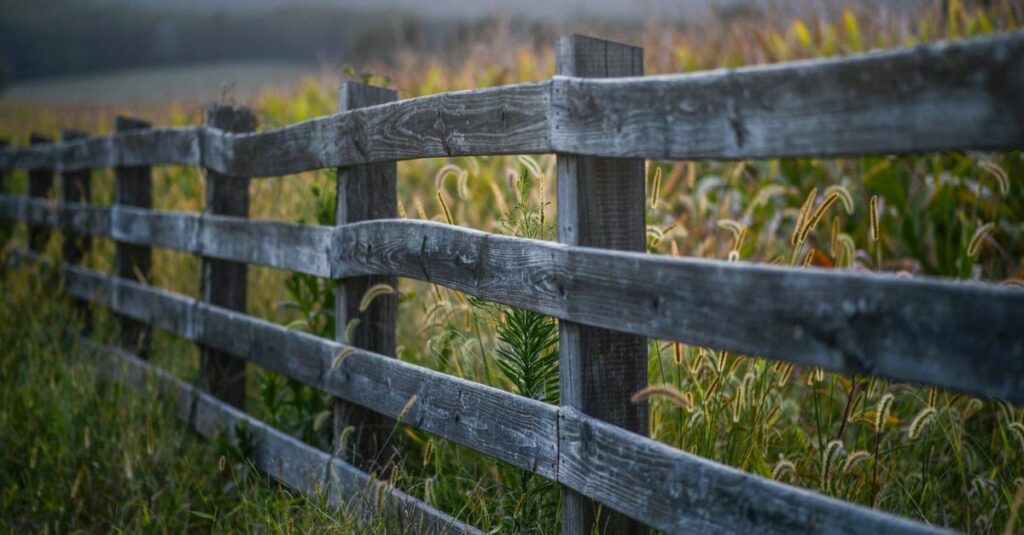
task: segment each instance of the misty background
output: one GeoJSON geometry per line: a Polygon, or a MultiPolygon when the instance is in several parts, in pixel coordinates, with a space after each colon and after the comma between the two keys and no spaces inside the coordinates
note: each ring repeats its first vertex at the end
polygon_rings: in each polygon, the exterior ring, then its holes
{"type": "MultiPolygon", "coordinates": [[[[469,43],[481,41],[499,30],[505,38],[539,47],[552,47],[556,36],[577,31],[610,38],[636,35],[649,21],[682,26],[705,23],[712,15],[721,19],[762,16],[766,12],[827,10],[839,3],[829,0],[757,1],[727,0],[430,0],[0,0],[0,99],[46,102],[103,103],[125,100],[198,100],[215,98],[218,92],[229,90],[242,95],[262,89],[288,87],[302,77],[341,71],[344,65],[389,65],[399,50],[427,50],[453,64],[463,61],[469,43]]],[[[900,0],[890,5],[913,5],[915,0],[900,0]]]]}

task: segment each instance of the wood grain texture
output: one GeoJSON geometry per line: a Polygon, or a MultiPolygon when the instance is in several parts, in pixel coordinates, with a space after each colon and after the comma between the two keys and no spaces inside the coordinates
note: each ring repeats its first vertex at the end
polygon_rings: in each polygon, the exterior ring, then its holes
{"type": "MultiPolygon", "coordinates": [[[[214,257],[202,256],[202,276],[201,287],[204,302],[245,313],[247,304],[247,264],[214,257]]],[[[244,410],[246,394],[245,361],[208,347],[201,347],[200,362],[200,384],[206,391],[240,409],[244,410]]],[[[207,170],[205,190],[206,203],[204,213],[247,219],[249,211],[249,178],[242,176],[230,176],[207,170]]],[[[256,127],[256,118],[251,110],[215,105],[206,110],[206,123],[225,132],[238,133],[252,132],[256,127]]]]}
{"type": "Polygon", "coordinates": [[[83,344],[102,357],[108,365],[103,367],[105,378],[120,381],[144,394],[159,393],[175,403],[178,417],[189,422],[199,433],[211,439],[221,435],[236,443],[235,430],[244,425],[251,440],[253,460],[256,467],[287,486],[313,499],[326,496],[331,507],[362,519],[365,525],[382,518],[387,526],[416,533],[477,534],[481,532],[326,453],[307,445],[222,401],[200,390],[124,351],[83,340],[83,344]]]}
{"type": "Polygon", "coordinates": [[[689,454],[586,415],[570,407],[555,407],[357,349],[338,363],[331,355],[348,347],[182,296],[75,266],[65,267],[72,295],[92,299],[186,337],[218,346],[328,392],[372,407],[412,425],[505,460],[563,484],[623,514],[670,533],[698,531],[721,532],[746,531],[852,533],[872,532],[933,533],[934,528],[764,479],[689,454]]]}
{"type": "MultiPolygon", "coordinates": [[[[302,258],[309,258],[307,274],[337,278],[370,275],[391,275],[429,281],[475,296],[586,325],[813,366],[953,389],[987,397],[1024,402],[1024,342],[1016,331],[1024,321],[1024,292],[1014,288],[925,277],[912,279],[854,271],[792,268],[600,250],[496,235],[431,222],[395,220],[354,223],[335,229],[166,212],[150,212],[114,207],[114,237],[133,243],[148,244],[293,270],[302,258]],[[289,243],[297,243],[294,257],[289,257],[289,243]],[[281,237],[259,243],[258,236],[281,237]]],[[[41,202],[0,196],[0,217],[58,225],[58,218],[41,202]]],[[[107,225],[106,208],[65,206],[58,211],[71,220],[88,222],[98,236],[107,225]]]]}
{"type": "Polygon", "coordinates": [[[387,273],[437,283],[477,297],[527,309],[580,324],[821,367],[830,370],[940,386],[984,396],[1024,401],[1024,342],[1017,330],[1024,322],[1024,292],[1013,288],[922,277],[913,279],[844,270],[801,269],[593,249],[494,235],[435,223],[405,220],[351,224],[341,229],[336,248],[340,276],[387,273]]]}
{"type": "MultiPolygon", "coordinates": [[[[374,286],[384,284],[393,289],[397,288],[396,278],[385,274],[345,278],[337,282],[335,297],[335,340],[379,354],[394,357],[396,349],[396,329],[397,299],[394,292],[376,297],[364,309],[362,299],[374,286]]],[[[385,480],[400,453],[391,439],[396,423],[368,409],[337,398],[334,403],[335,449],[350,463],[372,473],[379,473],[385,480]],[[349,426],[354,429],[342,443],[341,438],[349,426]]],[[[337,176],[335,221],[337,225],[375,219],[392,219],[397,217],[396,163],[391,162],[339,167],[337,176]]],[[[343,112],[397,101],[397,91],[346,81],[339,87],[339,110],[343,112]]]]}
{"type": "Polygon", "coordinates": [[[66,267],[66,291],[73,296],[108,306],[111,310],[176,334],[192,341],[239,357],[361,406],[372,407],[374,411],[552,479],[556,479],[557,459],[557,408],[492,388],[298,331],[173,293],[75,266],[66,267]]]}
{"type": "MultiPolygon", "coordinates": [[[[617,250],[645,251],[645,194],[644,163],[642,159],[615,159],[559,154],[557,160],[557,218],[558,240],[563,243],[617,250]]],[[[648,403],[630,403],[631,396],[647,386],[647,346],[644,337],[563,321],[559,321],[559,363],[561,404],[642,435],[648,434],[648,403]]],[[[578,35],[559,38],[556,50],[556,69],[560,75],[586,77],[643,76],[643,52],[640,48],[578,35]]],[[[598,517],[596,505],[572,489],[563,489],[562,534],[590,535],[594,530],[606,534],[646,533],[646,529],[631,518],[609,512],[598,517]]]]}
{"type": "Polygon", "coordinates": [[[609,507],[667,533],[940,533],[945,532],[920,523],[886,514],[759,477],[687,453],[632,433],[581,413],[570,407],[561,407],[559,415],[559,481],[584,495],[593,497],[609,507]]]}
{"type": "MultiPolygon", "coordinates": [[[[152,207],[152,169],[144,164],[137,166],[120,166],[115,168],[115,204],[148,209],[152,207]]],[[[115,274],[120,277],[146,282],[151,274],[152,255],[151,247],[115,242],[115,274]]],[[[128,318],[118,317],[119,336],[122,347],[145,358],[149,355],[152,333],[146,325],[128,318]]],[[[115,130],[119,132],[147,131],[151,125],[143,120],[125,117],[116,117],[115,130]]]]}
{"type": "MultiPolygon", "coordinates": [[[[265,266],[323,277],[330,277],[332,273],[331,250],[335,233],[330,227],[252,220],[236,217],[178,212],[139,210],[115,206],[110,214],[111,233],[114,239],[130,243],[145,244],[188,252],[207,257],[265,266]]],[[[4,202],[0,197],[0,210],[4,202]]]]}
{"type": "Polygon", "coordinates": [[[203,166],[225,175],[259,177],[282,175],[318,169],[432,157],[499,154],[550,153],[548,116],[549,102],[549,81],[431,95],[322,117],[270,131],[245,134],[233,133],[211,126],[154,129],[144,133],[122,133],[47,147],[21,148],[0,150],[0,169],[55,169],[59,171],[106,167],[174,164],[203,166]]]}
{"type": "Polygon", "coordinates": [[[169,128],[81,140],[56,145],[0,149],[0,169],[55,170],[59,172],[93,168],[167,164],[202,165],[224,174],[259,177],[359,164],[443,156],[558,152],[613,157],[676,159],[723,159],[911,153],[965,149],[1006,150],[1024,147],[1024,64],[1024,31],[999,36],[837,58],[691,74],[600,80],[558,75],[553,81],[434,95],[323,117],[271,131],[251,134],[232,134],[210,127],[169,128]]]}
{"type": "Polygon", "coordinates": [[[964,149],[1004,150],[1024,148],[1024,32],[1020,31],[1001,36],[865,54],[838,59],[805,61],[690,74],[604,80],[555,77],[552,88],[551,145],[555,152],[660,159],[722,159],[912,153],[964,149]]]}
{"type": "MultiPolygon", "coordinates": [[[[28,197],[45,200],[49,198],[53,191],[54,181],[54,173],[52,168],[40,168],[29,171],[28,176],[28,197]]],[[[30,251],[37,252],[43,252],[52,233],[44,226],[30,224],[28,230],[28,246],[30,251]]],[[[30,144],[34,146],[49,146],[53,143],[51,138],[38,134],[32,134],[30,138],[30,144]]]]}
{"type": "Polygon", "coordinates": [[[204,163],[212,169],[248,176],[282,175],[313,169],[339,167],[419,158],[487,154],[543,153],[549,151],[547,114],[549,94],[547,82],[439,94],[347,111],[301,123],[277,130],[247,135],[210,136],[204,142],[204,163]]]}

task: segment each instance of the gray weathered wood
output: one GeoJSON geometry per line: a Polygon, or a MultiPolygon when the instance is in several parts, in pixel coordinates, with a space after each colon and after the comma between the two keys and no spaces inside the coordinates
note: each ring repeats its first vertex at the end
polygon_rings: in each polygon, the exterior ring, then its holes
{"type": "MultiPolygon", "coordinates": [[[[213,257],[202,256],[202,293],[204,302],[245,313],[247,304],[247,264],[213,257]]],[[[245,361],[208,347],[202,347],[200,358],[200,383],[206,391],[240,409],[244,409],[246,394],[245,361]]],[[[249,210],[249,177],[223,175],[208,169],[206,176],[206,213],[247,219],[249,210]]],[[[237,133],[252,132],[256,127],[256,116],[248,109],[214,105],[207,109],[206,116],[207,124],[226,132],[237,133]]]]}
{"type": "Polygon", "coordinates": [[[431,95],[318,118],[270,131],[248,134],[234,134],[214,127],[162,128],[144,133],[120,134],[42,148],[0,150],[0,169],[56,169],[60,171],[116,166],[140,166],[165,164],[200,165],[225,175],[261,177],[295,173],[309,170],[430,157],[499,154],[545,153],[550,151],[548,118],[549,100],[549,81],[431,95]]]}
{"type": "Polygon", "coordinates": [[[349,113],[341,113],[258,134],[231,135],[209,127],[190,127],[93,138],[66,144],[0,150],[0,169],[54,169],[58,171],[105,167],[165,164],[204,165],[219,172],[247,176],[271,176],[321,168],[437,156],[556,152],[615,157],[674,158],[744,158],[909,153],[964,149],[1019,150],[1024,144],[1024,127],[1015,118],[1023,107],[1024,69],[1017,60],[1024,50],[1024,32],[946,44],[934,44],[827,60],[815,60],[723,71],[614,80],[598,80],[558,76],[553,81],[427,96],[349,113]]]}
{"type": "MultiPolygon", "coordinates": [[[[89,169],[76,171],[62,172],[62,204],[87,204],[91,198],[91,174],[89,169]]],[[[90,235],[76,232],[74,226],[69,226],[64,233],[63,253],[64,261],[70,263],[80,263],[91,245],[90,235]]],[[[61,134],[61,142],[87,138],[85,133],[72,130],[63,130],[61,134]]]]}
{"type": "MultiPolygon", "coordinates": [[[[91,199],[91,170],[83,170],[62,172],[61,194],[62,200],[61,206],[70,205],[87,204],[91,199]]],[[[64,262],[72,264],[81,263],[85,255],[91,247],[91,236],[86,233],[79,233],[73,224],[65,226],[62,248],[64,262]]],[[[90,332],[92,324],[89,309],[86,302],[79,300],[75,303],[76,313],[81,318],[84,334],[90,332]]],[[[87,138],[86,133],[72,130],[62,130],[60,141],[64,142],[87,138]]]]}
{"type": "Polygon", "coordinates": [[[1018,333],[1024,321],[1024,291],[995,285],[837,270],[803,269],[592,249],[500,236],[430,222],[390,221],[352,224],[341,229],[336,248],[338,276],[384,273],[434,282],[480,298],[532,310],[576,323],[840,371],[941,386],[985,396],[1024,401],[1024,339],[1018,333]]]}
{"type": "MultiPolygon", "coordinates": [[[[13,221],[8,220],[14,218],[0,216],[0,219],[9,219],[0,221],[0,251],[6,248],[8,242],[13,234],[13,221]]],[[[7,197],[10,190],[8,172],[0,167],[0,198],[7,197]]],[[[10,145],[8,140],[0,138],[0,153],[10,145]]]]}
{"type": "Polygon", "coordinates": [[[211,438],[222,435],[235,442],[234,430],[243,425],[247,428],[251,442],[254,465],[277,480],[311,498],[327,496],[329,505],[368,521],[383,519],[388,527],[420,533],[477,534],[481,532],[330,455],[314,448],[240,411],[232,406],[125,352],[111,347],[104,347],[83,338],[82,344],[105,358],[107,365],[102,368],[106,378],[120,381],[144,393],[149,393],[152,387],[175,402],[177,415],[188,422],[202,435],[211,438]]]}
{"type": "Polygon", "coordinates": [[[194,340],[201,340],[317,387],[401,419],[410,424],[555,480],[613,509],[666,532],[758,530],[789,532],[861,533],[865,531],[931,533],[932,527],[774,482],[694,456],[565,407],[558,408],[355,348],[341,360],[330,356],[350,347],[178,295],[76,266],[65,267],[72,295],[91,299],[194,340]]]}
{"type": "MultiPolygon", "coordinates": [[[[335,340],[379,354],[395,356],[397,300],[394,293],[377,296],[365,310],[361,310],[361,300],[374,285],[385,284],[394,289],[398,286],[395,277],[386,274],[345,278],[337,282],[335,297],[335,340]]],[[[335,448],[347,461],[368,471],[386,474],[396,459],[398,452],[390,439],[396,423],[366,408],[338,399],[334,403],[334,429],[336,440],[335,448]],[[349,426],[354,428],[342,445],[339,441],[349,426]]],[[[335,219],[337,225],[375,219],[389,219],[397,217],[396,164],[391,162],[338,168],[338,175],[335,219]]],[[[339,110],[345,112],[360,108],[397,101],[397,91],[348,81],[341,84],[339,92],[339,110]]]]}
{"type": "Polygon", "coordinates": [[[0,195],[0,218],[25,222],[37,226],[43,226],[67,232],[72,232],[87,236],[110,236],[110,209],[105,206],[86,205],[73,203],[55,204],[47,200],[21,196],[0,195]]]}
{"type": "Polygon", "coordinates": [[[962,149],[1006,150],[1024,148],[1024,30],[1002,36],[884,51],[838,59],[817,60],[688,74],[607,80],[555,78],[552,88],[552,151],[619,157],[639,157],[663,159],[722,159],[910,153],[962,149]]]}
{"type": "Polygon", "coordinates": [[[549,128],[547,118],[549,92],[547,82],[439,94],[353,110],[315,119],[277,130],[247,135],[204,137],[204,163],[211,168],[249,176],[281,175],[313,169],[337,167],[420,158],[482,154],[512,154],[549,152],[549,128]]]}
{"type": "MultiPolygon", "coordinates": [[[[394,275],[433,282],[481,298],[523,308],[576,323],[803,364],[846,373],[856,373],[945,387],[991,398],[1024,402],[1024,342],[1017,334],[1017,326],[1024,323],[1024,292],[1008,287],[921,277],[914,279],[852,271],[791,268],[599,250],[495,235],[436,223],[406,220],[354,223],[335,229],[206,216],[200,230],[200,215],[113,208],[114,238],[131,243],[148,244],[286,269],[337,278],[371,275],[394,275]],[[288,255],[291,242],[297,244],[294,255],[288,255]]],[[[0,217],[57,227],[59,220],[45,202],[0,196],[0,217]]],[[[106,208],[64,205],[58,212],[63,221],[81,222],[92,235],[106,235],[110,220],[106,208]]]]}
{"type": "MultiPolygon", "coordinates": [[[[561,243],[620,250],[645,251],[645,185],[643,160],[612,159],[559,154],[557,160],[557,208],[558,238],[561,243]]],[[[630,397],[647,386],[647,348],[645,338],[564,321],[559,321],[559,361],[561,404],[643,435],[648,434],[648,408],[646,403],[631,404],[630,397]]],[[[557,74],[582,77],[643,76],[643,51],[639,48],[577,35],[559,38],[556,53],[557,74]]],[[[562,534],[590,535],[596,527],[599,533],[618,534],[643,533],[647,530],[633,519],[610,512],[598,516],[595,504],[571,489],[563,489],[562,534]]]]}
{"type": "Polygon", "coordinates": [[[695,456],[587,416],[569,407],[561,407],[559,415],[559,482],[595,498],[609,507],[667,533],[829,533],[943,533],[939,529],[779,483],[695,456]]]}
{"type": "Polygon", "coordinates": [[[120,241],[163,247],[241,263],[255,264],[323,277],[331,277],[331,249],[335,232],[329,227],[251,220],[245,218],[176,212],[139,210],[115,206],[110,215],[112,237],[120,241]]]}
{"type": "MultiPolygon", "coordinates": [[[[152,174],[150,166],[119,167],[115,168],[115,204],[146,208],[152,208],[152,174]]],[[[115,274],[120,277],[145,282],[149,279],[151,272],[152,255],[150,247],[116,242],[115,274]]],[[[117,317],[120,341],[124,348],[145,358],[149,356],[152,332],[146,325],[129,318],[117,317]]],[[[114,128],[118,132],[127,132],[150,129],[150,124],[142,120],[125,117],[117,117],[114,128]]]]}
{"type": "Polygon", "coordinates": [[[71,295],[109,306],[114,311],[174,333],[187,339],[234,355],[380,413],[552,479],[556,479],[556,407],[403,362],[399,360],[328,340],[163,290],[104,275],[84,268],[72,266],[66,269],[66,289],[71,295]]]}
{"type": "MultiPolygon", "coordinates": [[[[29,171],[28,176],[28,196],[40,199],[48,199],[53,190],[54,180],[54,173],[52,168],[39,168],[29,171]]],[[[39,253],[44,250],[52,233],[44,226],[30,225],[28,229],[28,250],[39,253]]],[[[34,146],[47,146],[52,143],[52,139],[39,134],[31,134],[29,143],[34,146]]]]}

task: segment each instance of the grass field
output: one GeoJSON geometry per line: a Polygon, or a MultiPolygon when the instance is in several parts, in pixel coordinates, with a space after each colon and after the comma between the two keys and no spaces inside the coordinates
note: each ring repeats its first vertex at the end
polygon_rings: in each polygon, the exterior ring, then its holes
{"type": "MultiPolygon", "coordinates": [[[[1024,410],[1004,402],[865,377],[841,375],[681,344],[650,340],[651,436],[676,447],[769,478],[934,524],[977,533],[1018,533],[1024,490],[1024,410]]],[[[348,522],[273,485],[216,443],[200,441],[171,421],[167,408],[96,383],[62,328],[70,323],[68,304],[44,289],[46,274],[9,270],[3,273],[4,300],[0,400],[0,528],[10,531],[141,530],[346,531],[348,522]],[[36,295],[48,295],[40,306],[29,302],[36,295]]],[[[1024,164],[1021,153],[951,153],[921,156],[716,162],[648,162],[648,249],[651,253],[982,280],[1017,287],[1024,285],[1024,164]],[[792,239],[802,205],[831,207],[803,239],[792,239]]],[[[927,3],[919,13],[890,17],[849,9],[822,20],[743,19],[684,30],[652,26],[642,35],[624,36],[646,48],[649,73],[675,72],[854,53],[873,48],[969,37],[1016,29],[1024,20],[1024,8],[1014,2],[993,2],[987,9],[952,0],[944,11],[927,3]]],[[[552,319],[483,303],[439,287],[404,279],[399,285],[399,359],[555,403],[557,372],[548,365],[558,347],[552,319]]],[[[400,217],[430,219],[505,234],[553,239],[554,156],[433,159],[398,163],[400,217]]],[[[558,532],[559,495],[554,485],[414,429],[399,428],[403,453],[395,479],[401,488],[481,528],[514,533],[558,532]]],[[[412,50],[370,81],[389,81],[403,97],[540,79],[553,74],[552,51],[510,46],[497,39],[474,48],[465,67],[442,69],[443,60],[412,50]]],[[[249,313],[321,335],[334,332],[330,282],[259,267],[250,269],[249,313]]],[[[31,129],[54,132],[63,126],[108,133],[117,113],[141,114],[161,124],[196,124],[202,109],[192,104],[55,107],[0,101],[0,131],[23,141],[31,129]]],[[[322,448],[330,448],[329,403],[324,396],[274,374],[252,370],[248,405],[257,416],[322,448]]],[[[252,182],[252,217],[331,224],[334,173],[327,171],[252,182]]],[[[272,128],[332,112],[336,107],[335,88],[309,79],[295,90],[266,92],[251,100],[264,128],[272,128]]],[[[200,210],[203,196],[201,171],[163,167],[155,172],[154,196],[157,209],[200,210]]],[[[153,284],[196,297],[199,289],[199,261],[187,255],[155,250],[153,284]]],[[[198,352],[183,340],[161,334],[156,341],[157,363],[193,380],[198,352]]],[[[95,202],[111,203],[113,181],[110,172],[95,172],[95,202]]],[[[87,264],[109,271],[114,245],[101,239],[87,264]]],[[[13,189],[25,191],[25,174],[13,175],[13,189]]],[[[96,336],[110,336],[109,321],[102,320],[96,336]]],[[[23,228],[14,228],[13,242],[24,243],[23,228]]]]}

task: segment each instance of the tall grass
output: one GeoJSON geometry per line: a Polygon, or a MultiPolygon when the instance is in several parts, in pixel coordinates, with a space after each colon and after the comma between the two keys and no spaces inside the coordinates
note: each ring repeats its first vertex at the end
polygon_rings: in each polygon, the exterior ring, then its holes
{"type": "MultiPolygon", "coordinates": [[[[636,396],[650,401],[651,436],[675,447],[767,477],[901,515],[972,532],[1012,532],[1017,527],[1024,486],[1024,410],[1004,402],[859,376],[838,374],[667,341],[650,340],[650,387],[636,396]]],[[[1021,285],[1024,280],[1024,160],[1019,152],[992,154],[953,152],[942,155],[730,162],[648,162],[648,249],[651,253],[895,273],[905,277],[932,275],[1021,285]]],[[[859,52],[866,49],[980,35],[1018,28],[1024,14],[1018,3],[995,1],[988,7],[952,0],[905,15],[848,9],[810,20],[738,19],[678,30],[653,21],[644,34],[624,37],[645,46],[650,73],[673,72],[859,52]]],[[[557,402],[557,358],[553,319],[479,301],[431,284],[402,279],[399,286],[399,359],[552,403],[557,402]]],[[[399,210],[402,217],[426,219],[541,239],[551,239],[554,156],[450,158],[399,163],[399,210]]],[[[403,455],[393,476],[401,488],[479,527],[517,532],[558,531],[558,489],[523,472],[401,424],[395,430],[403,455]]],[[[400,56],[391,81],[405,96],[546,78],[554,71],[551,51],[496,42],[474,47],[464,68],[443,68],[444,60],[416,54],[400,56]]],[[[325,336],[332,332],[332,286],[327,281],[254,267],[249,282],[250,313],[325,336]]],[[[330,447],[326,397],[268,372],[253,372],[249,404],[255,414],[321,447],[330,447]]],[[[334,174],[323,172],[253,182],[252,217],[331,224],[334,174]]],[[[297,94],[267,94],[254,103],[265,125],[272,128],[334,111],[334,87],[309,80],[297,94]]],[[[109,130],[115,110],[80,110],[64,115],[0,102],[0,130],[23,136],[31,129],[74,126],[96,132],[109,130]]],[[[33,312],[25,302],[37,286],[8,294],[9,308],[39,318],[37,345],[14,345],[19,366],[45,366],[57,374],[59,353],[77,352],[44,326],[63,323],[59,307],[33,312]]],[[[197,170],[157,169],[155,195],[159,208],[201,210],[202,181],[197,170]]],[[[192,295],[198,292],[198,262],[184,254],[159,252],[153,282],[192,295]]],[[[81,406],[59,435],[37,428],[18,428],[19,451],[32,451],[31,440],[58,449],[65,435],[72,441],[97,409],[81,406]]],[[[193,378],[195,353],[189,344],[165,335],[157,340],[162,365],[193,378]]],[[[50,383],[37,374],[7,389],[49,412],[66,410],[62,402],[33,392],[50,383]]],[[[225,499],[244,512],[279,490],[261,480],[259,485],[234,485],[225,499]]],[[[164,124],[199,123],[198,109],[169,106],[144,112],[164,124]]],[[[18,487],[18,518],[39,519],[31,511],[43,487],[18,487]]],[[[166,426],[195,448],[194,464],[209,459],[211,446],[192,439],[168,422],[166,426]]],[[[118,481],[121,456],[105,456],[96,472],[118,481]]],[[[104,204],[113,198],[110,173],[97,173],[97,199],[104,204]]],[[[88,263],[109,270],[111,243],[102,241],[88,263]]],[[[98,504],[121,503],[119,489],[93,486],[98,504]]],[[[152,472],[188,475],[187,469],[169,462],[152,466],[152,472]]],[[[307,502],[286,519],[301,526],[312,513],[307,502]]],[[[4,478],[30,478],[21,456],[4,478]]],[[[126,500],[143,500],[146,492],[164,496],[161,479],[126,500]]],[[[52,503],[70,510],[78,499],[61,490],[52,503]]],[[[131,515],[106,517],[114,526],[137,526],[131,515]]],[[[130,413],[121,427],[145,424],[146,417],[130,413]]],[[[15,175],[15,188],[24,192],[24,174],[15,175]]]]}

